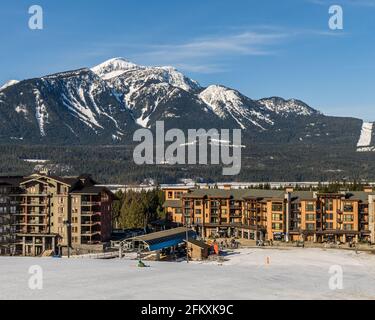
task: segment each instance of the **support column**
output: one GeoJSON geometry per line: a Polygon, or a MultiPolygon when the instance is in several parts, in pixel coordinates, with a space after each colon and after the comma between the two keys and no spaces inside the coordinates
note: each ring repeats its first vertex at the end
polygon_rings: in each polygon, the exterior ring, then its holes
{"type": "Polygon", "coordinates": [[[22,255],[25,256],[26,256],[26,239],[25,235],[22,239],[22,255]]]}
{"type": "Polygon", "coordinates": [[[316,243],[317,241],[317,237],[316,233],[314,233],[313,238],[313,242],[316,243]]]}
{"type": "Polygon", "coordinates": [[[343,242],[346,243],[346,234],[343,234],[343,242]]]}
{"type": "Polygon", "coordinates": [[[32,240],[32,256],[33,256],[37,255],[35,253],[35,238],[33,235],[32,240]]]}

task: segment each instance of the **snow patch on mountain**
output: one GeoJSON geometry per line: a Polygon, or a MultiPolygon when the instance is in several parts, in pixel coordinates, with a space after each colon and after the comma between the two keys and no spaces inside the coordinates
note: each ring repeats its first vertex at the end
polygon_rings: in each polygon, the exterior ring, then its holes
{"type": "Polygon", "coordinates": [[[367,122],[363,122],[360,137],[357,144],[357,152],[368,152],[375,151],[375,147],[371,146],[373,130],[374,126],[374,123],[367,122]]]}
{"type": "Polygon", "coordinates": [[[226,120],[228,117],[232,117],[242,129],[246,129],[248,121],[249,122],[265,131],[265,129],[259,122],[261,121],[272,126],[273,122],[269,117],[269,115],[263,113],[258,110],[251,109],[246,103],[249,99],[243,96],[237,91],[218,85],[211,85],[199,94],[199,98],[219,117],[226,120]]]}
{"type": "Polygon", "coordinates": [[[301,101],[295,99],[285,100],[281,98],[275,97],[267,98],[258,100],[258,102],[268,109],[268,110],[280,115],[286,116],[292,114],[300,116],[310,116],[314,114],[318,114],[319,112],[310,107],[301,101]]]}
{"type": "Polygon", "coordinates": [[[92,68],[91,71],[92,71],[100,77],[105,80],[108,80],[119,76],[125,72],[129,70],[140,68],[143,68],[123,58],[114,58],[109,60],[108,60],[92,68]]]}
{"type": "Polygon", "coordinates": [[[39,128],[40,134],[42,137],[46,137],[45,126],[48,122],[49,115],[48,114],[47,108],[41,96],[40,90],[36,89],[34,91],[36,106],[36,118],[39,128]]]}
{"type": "MultiPolygon", "coordinates": [[[[198,90],[200,87],[199,83],[187,77],[173,67],[169,66],[157,67],[148,67],[135,64],[123,58],[115,58],[106,61],[90,70],[104,80],[112,80],[124,76],[128,78],[133,78],[131,82],[138,80],[142,80],[143,82],[166,83],[182,89],[186,91],[198,90]]],[[[130,85],[127,90],[131,91],[130,85]]]]}
{"type": "Polygon", "coordinates": [[[370,146],[372,138],[373,125],[374,125],[373,123],[365,122],[364,121],[362,125],[361,134],[359,140],[357,144],[357,147],[363,147],[370,146]]]}
{"type": "Polygon", "coordinates": [[[25,115],[23,116],[27,116],[28,115],[28,111],[26,105],[21,104],[19,105],[15,108],[15,110],[18,114],[22,114],[21,113],[25,115]]]}
{"type": "Polygon", "coordinates": [[[20,82],[17,80],[11,80],[7,82],[1,87],[0,86],[0,91],[5,89],[18,83],[20,82]]]}

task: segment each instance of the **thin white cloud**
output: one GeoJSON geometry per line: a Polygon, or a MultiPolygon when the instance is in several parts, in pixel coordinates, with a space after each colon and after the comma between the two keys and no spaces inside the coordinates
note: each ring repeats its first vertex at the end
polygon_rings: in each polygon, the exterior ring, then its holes
{"type": "Polygon", "coordinates": [[[172,65],[183,71],[208,74],[212,73],[225,72],[231,68],[228,65],[229,61],[244,56],[262,56],[279,54],[288,42],[308,37],[339,36],[343,36],[344,32],[335,32],[328,30],[289,29],[278,26],[268,26],[258,27],[255,26],[229,33],[189,39],[183,42],[179,42],[163,44],[149,44],[122,42],[108,42],[96,44],[96,48],[100,48],[98,53],[105,52],[109,53],[105,56],[115,55],[113,56],[124,55],[122,52],[128,52],[125,57],[145,65],[172,65]]]}
{"type": "Polygon", "coordinates": [[[228,35],[196,39],[183,43],[177,44],[159,45],[153,46],[153,50],[146,54],[155,55],[159,55],[163,56],[167,54],[177,58],[192,57],[204,57],[216,55],[229,54],[256,55],[262,55],[269,54],[271,51],[266,50],[266,47],[276,43],[287,36],[286,34],[271,34],[273,33],[265,34],[250,31],[239,34],[228,35]]]}

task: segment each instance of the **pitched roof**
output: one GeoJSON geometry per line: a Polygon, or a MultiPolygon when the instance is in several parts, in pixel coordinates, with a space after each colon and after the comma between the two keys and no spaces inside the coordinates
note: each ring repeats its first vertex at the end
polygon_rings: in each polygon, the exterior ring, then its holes
{"type": "Polygon", "coordinates": [[[99,194],[104,191],[110,194],[112,194],[112,192],[108,189],[104,187],[96,186],[85,186],[81,187],[78,187],[69,193],[76,194],[91,194],[95,195],[99,194]]]}
{"type": "Polygon", "coordinates": [[[209,249],[210,247],[211,246],[207,244],[203,241],[197,240],[193,238],[189,238],[188,240],[188,244],[189,243],[193,244],[203,249],[209,249]]]}

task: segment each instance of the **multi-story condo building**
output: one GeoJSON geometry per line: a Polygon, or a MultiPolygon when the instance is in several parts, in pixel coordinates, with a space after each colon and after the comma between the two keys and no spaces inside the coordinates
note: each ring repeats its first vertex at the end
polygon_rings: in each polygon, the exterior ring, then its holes
{"type": "Polygon", "coordinates": [[[362,192],[354,192],[348,191],[336,193],[322,193],[306,191],[295,191],[291,188],[287,188],[283,191],[275,190],[233,189],[226,187],[222,189],[184,189],[180,187],[180,189],[169,188],[165,190],[166,198],[164,205],[167,216],[171,221],[191,226],[204,237],[209,237],[214,235],[225,236],[234,236],[257,240],[279,240],[292,241],[301,240],[318,242],[327,241],[339,241],[343,242],[356,241],[370,241],[375,244],[374,208],[375,204],[375,194],[370,186],[362,192]]]}
{"type": "Polygon", "coordinates": [[[99,245],[110,240],[112,225],[111,217],[112,203],[114,196],[110,191],[105,188],[97,186],[90,176],[84,175],[77,177],[58,177],[46,174],[35,174],[25,178],[18,182],[17,205],[15,212],[11,212],[16,239],[14,245],[16,254],[36,256],[40,255],[47,251],[54,253],[58,253],[68,249],[87,251],[94,245],[99,245]]]}
{"type": "Polygon", "coordinates": [[[20,191],[19,184],[23,177],[2,177],[0,180],[0,255],[15,255],[16,231],[16,213],[19,212],[19,195],[20,191]]]}

